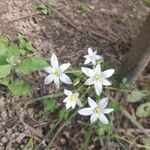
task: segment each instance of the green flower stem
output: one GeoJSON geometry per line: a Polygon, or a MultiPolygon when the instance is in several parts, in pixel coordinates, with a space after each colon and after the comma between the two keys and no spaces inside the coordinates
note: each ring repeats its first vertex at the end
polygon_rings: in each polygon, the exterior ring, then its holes
{"type": "MultiPolygon", "coordinates": [[[[77,109],[77,110],[73,112],[67,120],[63,122],[63,123],[58,129],[53,136],[53,137],[49,143],[46,149],[46,150],[50,150],[49,149],[52,145],[55,140],[64,127],[68,125],[70,121],[77,113],[79,109],[77,109]]],[[[85,99],[83,98],[87,95],[86,94],[92,91],[92,89],[90,86],[83,94],[81,97],[81,99],[85,99]]],[[[84,106],[87,102],[87,101],[83,104],[84,106]]]]}
{"type": "Polygon", "coordinates": [[[105,87],[105,89],[117,91],[124,92],[131,92],[131,90],[120,89],[118,88],[111,87],[107,86],[109,87],[105,87]]]}
{"type": "Polygon", "coordinates": [[[91,135],[92,135],[92,130],[93,132],[92,128],[93,130],[92,126],[89,126],[88,130],[87,131],[85,136],[85,140],[82,147],[82,150],[87,150],[88,148],[89,143],[91,135]]]}
{"type": "Polygon", "coordinates": [[[63,73],[70,74],[77,74],[82,73],[81,70],[67,70],[63,73]]]}

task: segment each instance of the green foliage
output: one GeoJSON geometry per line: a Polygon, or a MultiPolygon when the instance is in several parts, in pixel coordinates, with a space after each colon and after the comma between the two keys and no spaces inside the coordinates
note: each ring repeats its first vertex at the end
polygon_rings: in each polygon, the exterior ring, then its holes
{"type": "Polygon", "coordinates": [[[70,112],[68,109],[64,108],[59,112],[59,119],[62,120],[67,120],[69,116],[70,112]]]}
{"type": "Polygon", "coordinates": [[[131,92],[132,93],[128,95],[127,98],[127,102],[133,103],[136,102],[140,101],[148,95],[148,91],[143,90],[145,91],[135,90],[134,90],[131,92]]]}
{"type": "Polygon", "coordinates": [[[53,99],[48,100],[50,99],[44,101],[44,113],[47,114],[51,113],[55,111],[57,107],[57,104],[55,100],[53,99]]]}
{"type": "Polygon", "coordinates": [[[118,100],[115,100],[115,99],[111,101],[108,105],[109,108],[113,108],[114,110],[114,112],[116,112],[120,111],[120,106],[121,108],[120,102],[119,104],[118,100]]]}
{"type": "Polygon", "coordinates": [[[90,11],[89,7],[87,7],[89,6],[84,3],[80,3],[78,6],[78,11],[79,9],[80,13],[85,13],[90,11]]]}
{"type": "Polygon", "coordinates": [[[75,86],[79,84],[80,82],[80,78],[75,78],[73,81],[73,85],[75,86]]]}
{"type": "Polygon", "coordinates": [[[6,64],[7,51],[7,47],[6,43],[2,40],[2,37],[0,40],[0,65],[2,65],[6,64]]]}
{"type": "Polygon", "coordinates": [[[11,72],[11,66],[9,65],[0,65],[0,79],[5,77],[8,76],[11,72]]]}
{"type": "Polygon", "coordinates": [[[42,69],[47,66],[48,66],[48,63],[46,61],[39,57],[30,57],[32,58],[27,58],[20,63],[18,67],[19,72],[24,74],[28,74],[27,75],[32,73],[34,71],[42,69]]]}
{"type": "Polygon", "coordinates": [[[9,89],[14,95],[19,96],[25,95],[29,93],[30,91],[31,93],[31,87],[23,80],[18,80],[14,82],[9,85],[8,86],[9,89]]]}
{"type": "Polygon", "coordinates": [[[144,4],[150,7],[150,0],[143,0],[144,4]]]}
{"type": "Polygon", "coordinates": [[[29,50],[27,51],[33,52],[34,48],[30,42],[28,41],[26,37],[20,34],[19,35],[18,39],[19,37],[19,48],[25,50],[29,50]]]}
{"type": "Polygon", "coordinates": [[[97,124],[98,128],[97,126],[97,131],[98,135],[103,136],[107,136],[112,130],[110,125],[106,125],[100,122],[98,122],[97,124]]]}
{"type": "Polygon", "coordinates": [[[37,6],[37,9],[41,11],[44,15],[50,15],[51,13],[49,7],[43,3],[39,3],[37,6]]]}
{"type": "Polygon", "coordinates": [[[150,115],[150,102],[145,102],[147,103],[142,104],[139,106],[138,107],[136,111],[136,115],[139,117],[149,117],[150,115]]]}
{"type": "Polygon", "coordinates": [[[129,88],[129,83],[127,78],[125,76],[122,80],[122,81],[119,86],[121,89],[125,89],[125,90],[129,88]]]}

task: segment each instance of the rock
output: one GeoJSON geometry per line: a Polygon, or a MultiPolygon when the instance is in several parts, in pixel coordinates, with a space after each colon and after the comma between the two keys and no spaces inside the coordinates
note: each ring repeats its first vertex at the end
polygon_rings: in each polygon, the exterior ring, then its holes
{"type": "Polygon", "coordinates": [[[1,113],[1,117],[6,118],[7,116],[7,112],[5,108],[1,113]]]}
{"type": "Polygon", "coordinates": [[[2,143],[7,143],[8,141],[9,140],[5,137],[4,137],[1,139],[2,143]]]}

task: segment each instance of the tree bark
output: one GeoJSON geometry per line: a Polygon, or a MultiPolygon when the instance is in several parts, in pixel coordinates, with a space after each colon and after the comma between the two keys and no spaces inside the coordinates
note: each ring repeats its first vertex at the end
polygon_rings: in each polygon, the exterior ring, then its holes
{"type": "Polygon", "coordinates": [[[132,46],[129,52],[126,56],[125,60],[122,65],[117,75],[117,79],[119,82],[125,77],[127,77],[128,80],[130,85],[134,84],[137,79],[138,79],[139,75],[143,72],[145,68],[148,64],[150,60],[150,15],[149,15],[146,20],[142,28],[140,33],[137,37],[133,42],[132,46]]]}

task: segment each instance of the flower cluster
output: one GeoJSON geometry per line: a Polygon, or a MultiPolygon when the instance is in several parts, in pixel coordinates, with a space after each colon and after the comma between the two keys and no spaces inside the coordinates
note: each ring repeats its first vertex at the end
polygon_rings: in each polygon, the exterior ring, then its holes
{"type": "MultiPolygon", "coordinates": [[[[81,67],[81,72],[82,72],[88,77],[84,83],[85,85],[90,86],[94,86],[95,92],[97,96],[100,96],[102,92],[103,86],[107,86],[111,85],[111,82],[107,79],[112,76],[115,70],[113,69],[102,71],[101,66],[101,62],[103,62],[103,57],[97,54],[97,51],[94,51],[90,48],[88,48],[88,55],[84,55],[85,60],[84,64],[86,65],[88,64],[92,64],[92,68],[85,67],[81,67]]],[[[109,122],[105,114],[107,114],[113,111],[114,110],[110,108],[106,108],[106,107],[108,103],[108,98],[104,98],[102,99],[97,103],[92,99],[88,96],[88,103],[90,107],[84,108],[78,111],[79,114],[85,116],[91,116],[90,118],[90,122],[93,123],[99,120],[103,123],[105,124],[109,124],[109,122]]],[[[44,68],[47,73],[50,74],[45,78],[44,82],[46,86],[47,85],[54,81],[55,84],[58,90],[60,87],[60,81],[66,84],[72,84],[72,82],[70,78],[65,74],[65,71],[69,68],[71,64],[67,63],[60,65],[59,64],[58,60],[55,54],[52,54],[51,61],[51,66],[44,68]]],[[[63,93],[67,96],[66,97],[63,101],[66,105],[66,109],[72,108],[73,109],[78,105],[79,107],[83,107],[83,105],[79,97],[79,93],[77,92],[73,92],[69,90],[65,89],[63,93]]]]}

